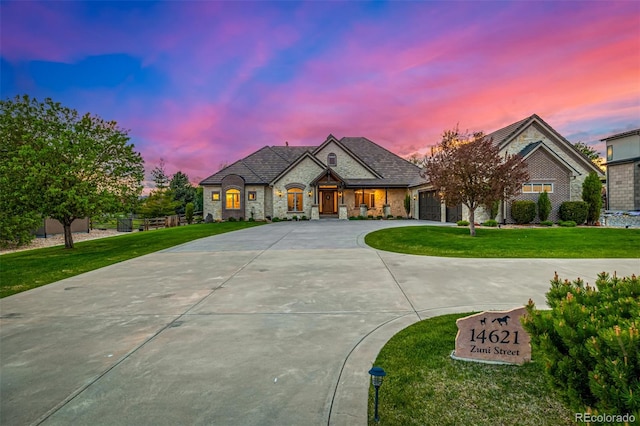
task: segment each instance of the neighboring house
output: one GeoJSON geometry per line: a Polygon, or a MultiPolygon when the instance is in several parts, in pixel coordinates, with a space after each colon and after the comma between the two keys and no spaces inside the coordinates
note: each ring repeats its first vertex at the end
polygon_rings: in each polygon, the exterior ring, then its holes
{"type": "MultiPolygon", "coordinates": [[[[64,228],[62,224],[57,219],[47,218],[42,221],[42,225],[34,232],[37,237],[42,237],[47,238],[47,236],[55,235],[64,233],[64,228]]],[[[71,232],[74,233],[79,232],[90,233],[90,222],[88,217],[81,219],[76,219],[72,222],[71,227],[71,232]]]]}
{"type": "Polygon", "coordinates": [[[214,220],[226,220],[230,218],[256,219],[306,217],[312,219],[324,217],[338,217],[345,220],[350,216],[406,216],[404,200],[410,189],[424,181],[420,176],[418,167],[363,137],[344,137],[339,140],[330,134],[323,143],[317,146],[266,146],[203,180],[200,184],[203,188],[203,215],[211,214],[214,220]]]}
{"type": "Polygon", "coordinates": [[[640,210],[640,129],[633,130],[613,135],[601,140],[606,143],[607,189],[607,196],[608,204],[607,209],[612,210],[640,210]]]}
{"type": "MultiPolygon", "coordinates": [[[[510,204],[514,199],[537,201],[540,193],[546,191],[552,204],[552,211],[548,220],[558,220],[558,210],[563,201],[578,201],[582,199],[582,184],[589,172],[596,172],[599,177],[604,177],[602,171],[553,128],[535,114],[531,116],[488,134],[499,148],[502,154],[521,154],[528,167],[530,178],[529,182],[523,182],[521,193],[514,198],[502,204],[497,220],[501,222],[512,223],[510,212],[510,204]]],[[[460,218],[468,220],[468,210],[460,206],[453,208],[446,208],[438,202],[435,190],[427,186],[419,188],[418,218],[422,219],[454,222],[460,218]]],[[[476,214],[476,221],[481,222],[489,218],[485,209],[479,209],[476,214]]]]}

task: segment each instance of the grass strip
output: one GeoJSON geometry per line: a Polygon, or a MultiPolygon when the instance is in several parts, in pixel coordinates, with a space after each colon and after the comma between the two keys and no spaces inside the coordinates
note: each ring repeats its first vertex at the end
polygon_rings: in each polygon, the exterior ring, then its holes
{"type": "Polygon", "coordinates": [[[452,227],[423,226],[415,227],[388,228],[373,232],[365,236],[365,243],[377,249],[401,253],[433,256],[471,258],[640,258],[640,229],[602,228],[522,228],[512,229],[478,228],[476,237],[470,237],[468,228],[452,227]]]}
{"type": "Polygon", "coordinates": [[[408,327],[393,337],[383,348],[375,361],[375,365],[384,368],[387,374],[380,390],[379,407],[380,423],[373,422],[374,402],[374,391],[371,385],[369,395],[369,425],[375,425],[518,425],[575,425],[573,411],[560,402],[559,397],[547,386],[543,363],[535,362],[536,352],[532,353],[534,361],[521,366],[505,365],[493,365],[452,360],[449,355],[455,346],[456,320],[471,313],[446,315],[425,320],[408,327]]]}
{"type": "Polygon", "coordinates": [[[222,222],[224,223],[201,224],[161,229],[75,243],[75,248],[70,250],[60,246],[23,251],[0,256],[0,298],[21,292],[103,267],[198,239],[219,234],[260,225],[263,222],[222,222]]]}

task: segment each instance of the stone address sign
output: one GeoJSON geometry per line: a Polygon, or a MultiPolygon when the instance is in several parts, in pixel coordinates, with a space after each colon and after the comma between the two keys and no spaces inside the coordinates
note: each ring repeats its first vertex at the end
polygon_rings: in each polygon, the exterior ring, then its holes
{"type": "Polygon", "coordinates": [[[523,328],[520,322],[520,317],[526,314],[526,307],[522,307],[507,311],[488,311],[458,319],[456,322],[458,329],[455,342],[455,350],[451,358],[473,361],[521,364],[531,361],[531,348],[529,335],[523,328]]]}

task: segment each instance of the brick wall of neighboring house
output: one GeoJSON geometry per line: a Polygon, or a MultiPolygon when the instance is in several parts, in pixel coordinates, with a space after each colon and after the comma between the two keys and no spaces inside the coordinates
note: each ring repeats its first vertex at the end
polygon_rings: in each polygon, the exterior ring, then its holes
{"type": "MultiPolygon", "coordinates": [[[[640,174],[634,170],[639,168],[635,167],[635,163],[626,163],[608,166],[608,201],[610,210],[634,210],[640,202],[640,194],[634,194],[634,181],[637,181],[640,177],[636,176],[640,174]],[[638,200],[634,200],[637,196],[638,200]]],[[[637,184],[637,188],[640,188],[640,184],[637,184]]]]}
{"type": "Polygon", "coordinates": [[[226,220],[232,217],[236,219],[246,218],[245,212],[246,200],[245,183],[242,177],[234,174],[230,174],[222,179],[221,206],[222,216],[222,220],[226,220]],[[226,192],[231,189],[236,189],[240,191],[240,209],[228,209],[226,205],[226,192]]]}
{"type": "Polygon", "coordinates": [[[324,163],[327,164],[327,158],[329,153],[335,153],[337,158],[337,165],[331,169],[335,170],[343,179],[368,178],[372,178],[376,177],[372,174],[349,154],[343,150],[335,143],[332,142],[328,144],[320,151],[316,155],[317,158],[324,163]]]}
{"type": "MultiPolygon", "coordinates": [[[[539,149],[526,159],[530,177],[529,182],[534,183],[553,183],[553,192],[548,194],[550,200],[552,205],[552,210],[548,220],[555,221],[559,220],[558,213],[561,203],[570,199],[570,195],[572,179],[570,175],[570,171],[562,164],[561,164],[547,152],[543,149],[539,149]]],[[[539,196],[537,193],[521,193],[506,204],[506,213],[507,223],[512,222],[510,205],[513,200],[531,200],[537,203],[539,196]]],[[[536,218],[537,223],[540,218],[536,218]]]]}
{"type": "Polygon", "coordinates": [[[323,169],[319,165],[309,158],[303,160],[274,184],[273,189],[273,217],[279,217],[279,218],[305,215],[307,218],[311,217],[311,207],[314,201],[313,194],[309,197],[308,192],[312,189],[309,184],[315,178],[321,173],[323,169]],[[303,187],[303,208],[302,212],[296,212],[288,213],[287,185],[298,184],[303,187]],[[281,197],[276,194],[282,194],[281,197]]]}

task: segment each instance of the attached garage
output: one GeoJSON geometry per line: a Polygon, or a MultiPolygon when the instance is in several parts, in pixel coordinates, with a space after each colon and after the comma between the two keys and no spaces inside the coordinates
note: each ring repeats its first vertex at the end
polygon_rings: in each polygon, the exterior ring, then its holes
{"type": "Polygon", "coordinates": [[[419,220],[427,220],[441,222],[441,203],[437,195],[436,191],[423,191],[419,193],[419,220]]]}

